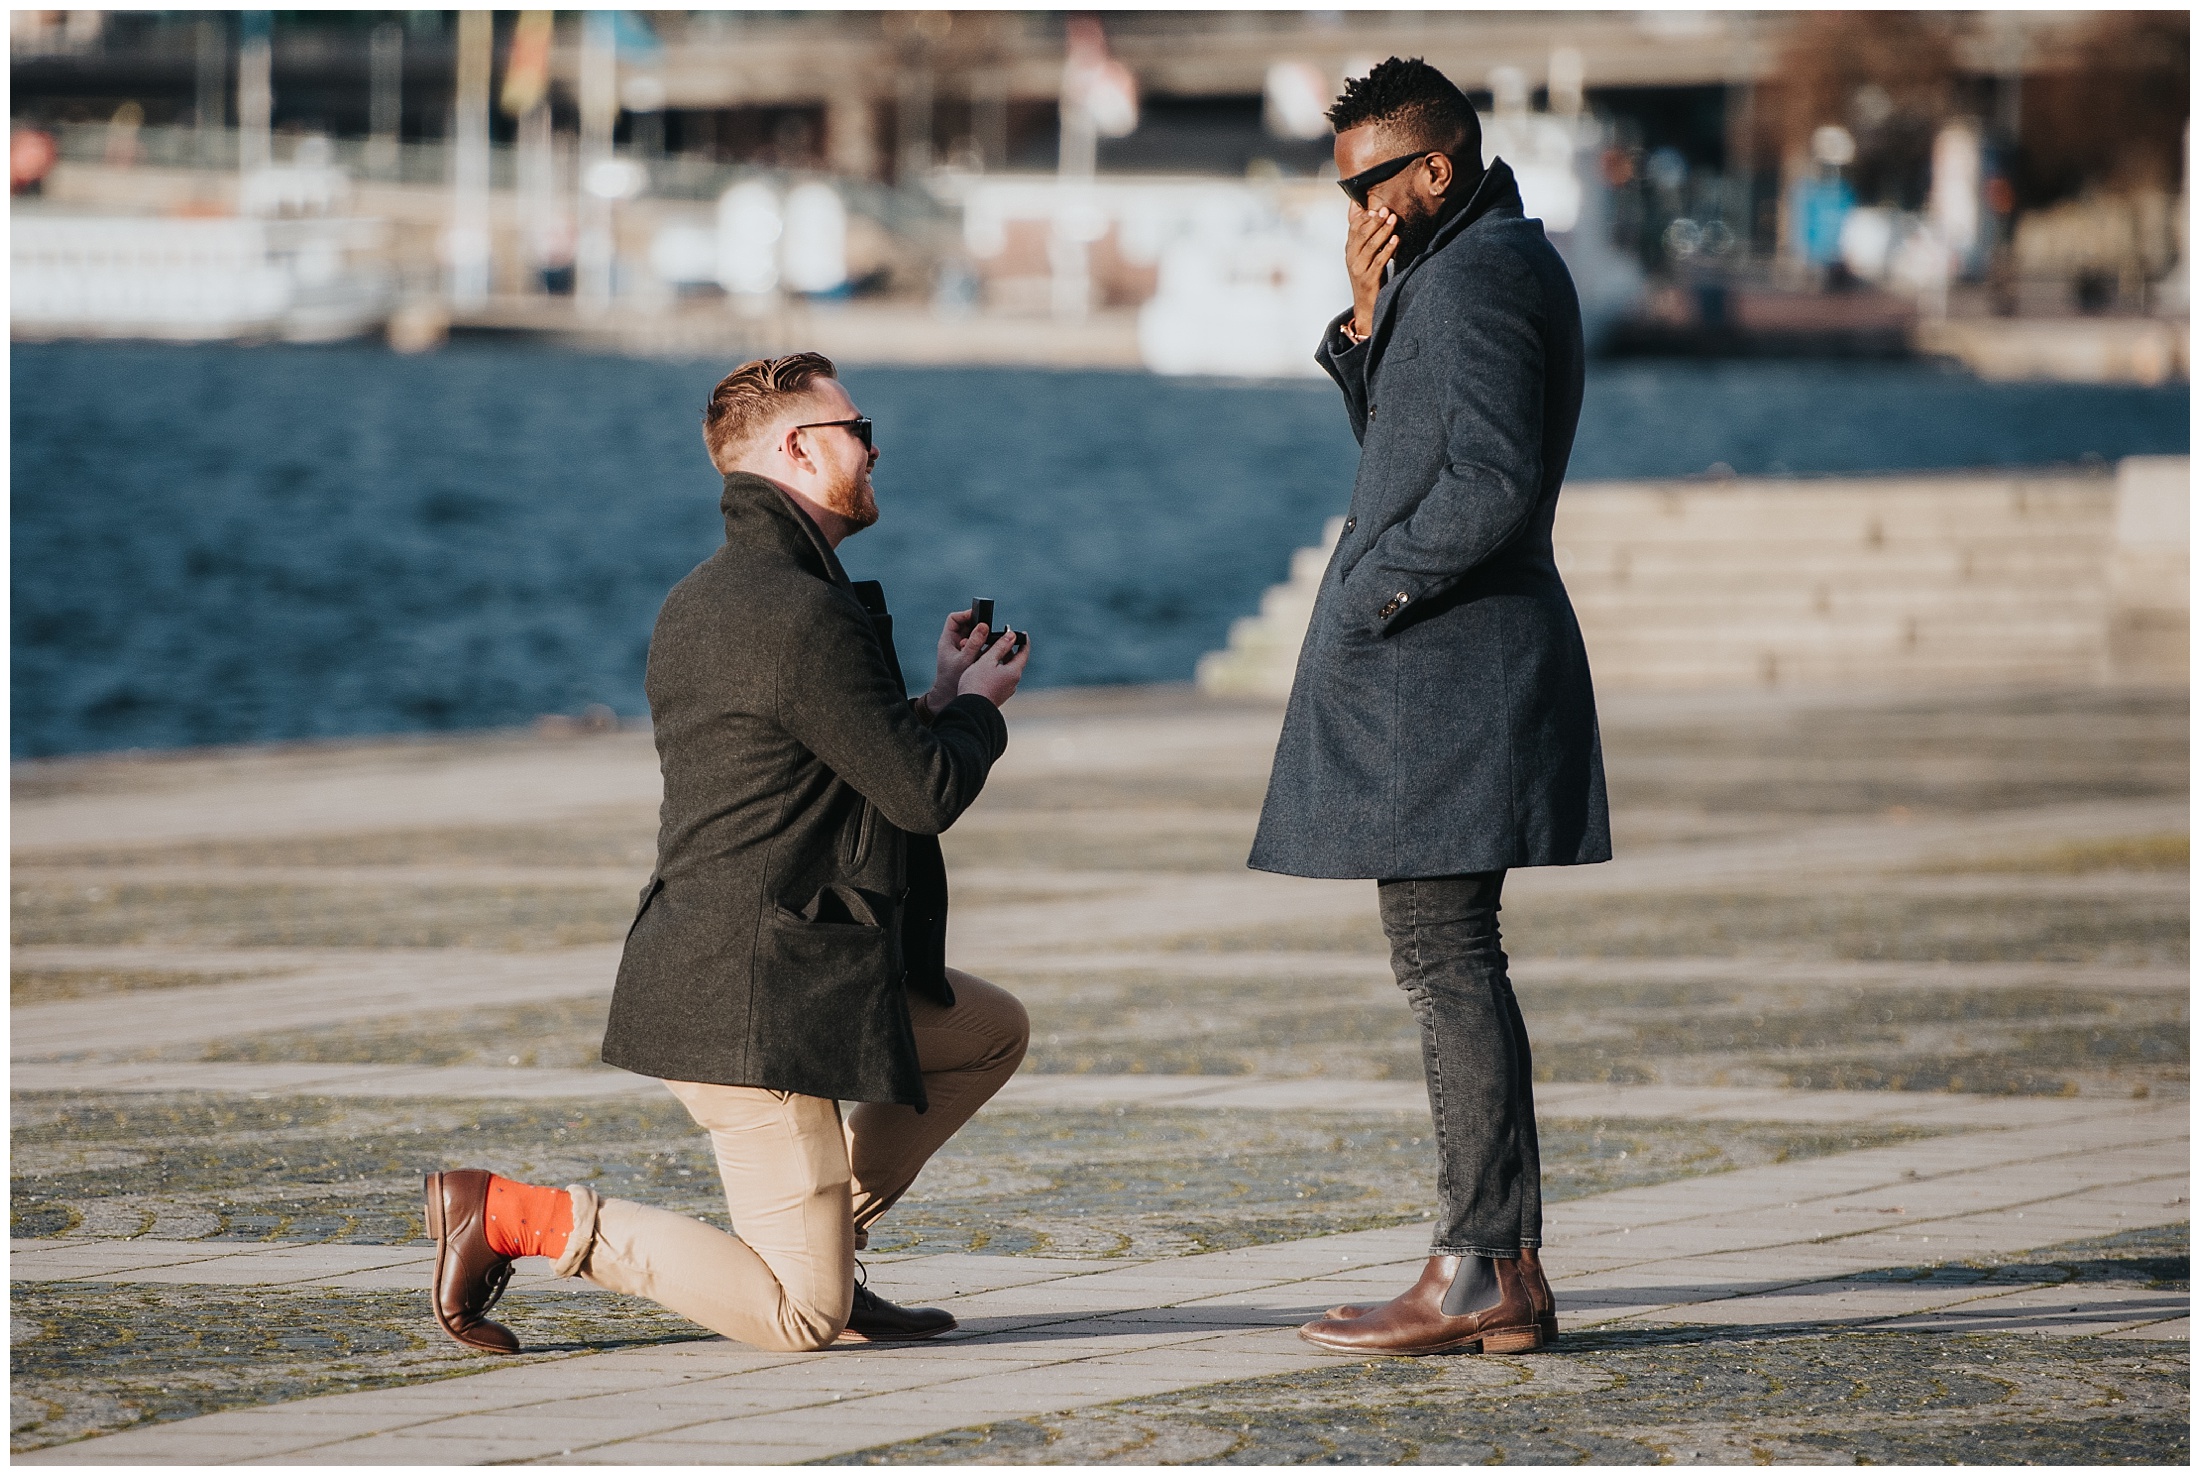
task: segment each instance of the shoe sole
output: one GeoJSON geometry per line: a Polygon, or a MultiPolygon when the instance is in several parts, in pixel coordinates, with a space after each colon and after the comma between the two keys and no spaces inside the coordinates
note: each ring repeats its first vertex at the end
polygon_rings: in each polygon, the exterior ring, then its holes
{"type": "MultiPolygon", "coordinates": [[[[1546,1347],[1554,1345],[1559,1341],[1559,1325],[1554,1311],[1542,1315],[1538,1323],[1540,1346],[1546,1347]]],[[[1346,1304],[1326,1310],[1323,1314],[1324,1320],[1345,1320],[1362,1315],[1373,1309],[1346,1304]]]]}
{"type": "Polygon", "coordinates": [[[1321,1350],[1344,1356],[1394,1356],[1413,1357],[1460,1353],[1484,1353],[1511,1354],[1537,1351],[1546,1344],[1545,1330],[1540,1324],[1525,1327],[1501,1329],[1489,1333],[1441,1344],[1412,1348],[1358,1347],[1329,1343],[1313,1337],[1303,1328],[1299,1332],[1300,1339],[1321,1350]]]}
{"type": "Polygon", "coordinates": [[[441,1285],[447,1252],[443,1213],[442,1172],[429,1173],[424,1180],[425,1218],[427,1233],[435,1241],[436,1249],[430,1292],[431,1311],[440,1330],[461,1346],[471,1350],[503,1355],[513,1354],[521,1350],[473,1341],[454,1328],[446,1320],[435,1290],[441,1285]]]}
{"type": "Polygon", "coordinates": [[[895,1334],[883,1334],[875,1335],[858,1332],[853,1329],[844,1329],[834,1340],[837,1345],[870,1345],[894,1343],[909,1343],[927,1340],[955,1330],[960,1324],[952,1321],[945,1325],[932,1330],[895,1334]]]}

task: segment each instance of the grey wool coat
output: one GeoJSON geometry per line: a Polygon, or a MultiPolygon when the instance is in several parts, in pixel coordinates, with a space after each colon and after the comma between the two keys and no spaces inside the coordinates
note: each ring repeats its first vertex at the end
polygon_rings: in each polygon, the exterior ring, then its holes
{"type": "Polygon", "coordinates": [[[905,990],[915,988],[952,1003],[942,964],[948,893],[936,838],[974,801],[1007,740],[1000,711],[982,696],[958,696],[927,726],[907,698],[877,584],[853,585],[813,521],[771,481],[736,473],[724,480],[725,545],[671,590],[653,630],[645,681],[664,781],[657,864],[625,943],[601,1057],[609,1064],[659,1078],[770,1088],[830,1099],[926,1105],[905,990]]]}
{"type": "Polygon", "coordinates": [[[1307,877],[1400,879],[1607,860],[1611,854],[1605,786],[1590,673],[1578,625],[1553,557],[1551,525],[1581,406],[1584,354],[1578,302],[1569,272],[1537,221],[1525,218],[1511,169],[1494,160],[1466,206],[1379,293],[1370,337],[1353,346],[1333,321],[1316,356],[1340,387],[1362,455],[1343,533],[1325,573],[1299,660],[1250,866],[1307,877]]]}

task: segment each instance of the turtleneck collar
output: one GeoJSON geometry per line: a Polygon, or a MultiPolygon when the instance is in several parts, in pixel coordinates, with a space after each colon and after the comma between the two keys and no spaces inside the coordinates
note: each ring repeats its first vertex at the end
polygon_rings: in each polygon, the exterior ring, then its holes
{"type": "Polygon", "coordinates": [[[1522,207],[1516,179],[1508,164],[1500,158],[1492,158],[1464,207],[1440,225],[1416,260],[1424,260],[1478,220],[1494,212],[1521,215],[1522,207]]]}

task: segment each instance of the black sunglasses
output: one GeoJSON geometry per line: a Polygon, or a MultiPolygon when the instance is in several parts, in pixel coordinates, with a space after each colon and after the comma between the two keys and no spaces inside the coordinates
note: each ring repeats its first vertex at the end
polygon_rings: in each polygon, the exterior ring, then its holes
{"type": "Polygon", "coordinates": [[[1441,151],[1421,150],[1385,161],[1355,175],[1338,181],[1339,186],[1358,207],[1365,210],[1371,189],[1397,175],[1428,154],[1441,151]]]}
{"type": "Polygon", "coordinates": [[[840,427],[849,429],[862,444],[867,452],[873,449],[873,423],[868,417],[856,417],[851,419],[798,425],[793,429],[826,428],[840,427]]]}

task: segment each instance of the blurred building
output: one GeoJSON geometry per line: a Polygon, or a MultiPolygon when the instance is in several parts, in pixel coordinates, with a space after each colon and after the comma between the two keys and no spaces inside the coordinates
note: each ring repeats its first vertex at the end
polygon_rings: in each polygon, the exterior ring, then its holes
{"type": "Polygon", "coordinates": [[[1338,297],[1325,107],[1344,77],[1391,53],[1425,56],[1469,89],[1490,122],[1490,149],[1510,159],[1617,343],[1689,351],[1908,343],[1920,319],[2072,313],[2182,314],[2186,18],[2182,13],[1400,12],[367,12],[14,12],[10,22],[14,128],[53,139],[57,162],[16,188],[44,192],[43,209],[100,214],[245,211],[246,175],[320,156],[353,183],[353,209],[385,224],[389,273],[404,295],[475,317],[570,300],[581,314],[680,313],[722,301],[752,324],[789,302],[865,297],[933,306],[944,319],[1023,316],[1069,321],[1175,303],[1217,305],[1205,329],[1184,332],[1179,309],[1147,313],[1138,338],[1157,367],[1229,332],[1245,366],[1276,357],[1254,341],[1300,342],[1314,304],[1338,297]]]}

